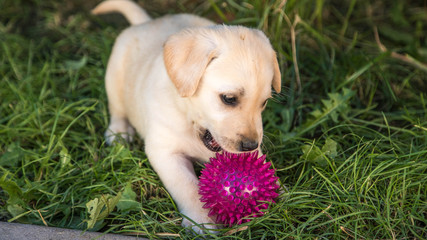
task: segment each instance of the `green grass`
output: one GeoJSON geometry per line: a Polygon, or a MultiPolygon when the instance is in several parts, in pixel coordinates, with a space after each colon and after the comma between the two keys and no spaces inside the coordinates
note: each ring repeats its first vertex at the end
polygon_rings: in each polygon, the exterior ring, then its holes
{"type": "MultiPolygon", "coordinates": [[[[232,0],[212,1],[155,1],[139,1],[153,17],[178,12],[190,12],[230,24],[238,24],[262,29],[269,37],[278,54],[282,72],[284,92],[275,96],[264,113],[265,137],[263,148],[276,169],[285,190],[266,215],[242,226],[222,230],[218,236],[226,235],[233,239],[427,239],[427,53],[427,20],[426,3],[422,1],[352,1],[300,0],[278,1],[249,1],[242,4],[232,0]],[[379,40],[374,37],[377,28],[379,40]]],[[[0,0],[0,220],[86,230],[91,225],[90,230],[147,236],[151,238],[194,238],[179,225],[182,217],[144,155],[142,139],[125,145],[107,146],[102,137],[108,123],[107,100],[103,84],[103,76],[114,39],[128,24],[120,17],[108,18],[91,16],[88,11],[99,1],[0,0]],[[109,200],[111,204],[118,201],[117,208],[104,208],[102,213],[89,215],[88,206],[97,209],[95,203],[109,200]]]]}

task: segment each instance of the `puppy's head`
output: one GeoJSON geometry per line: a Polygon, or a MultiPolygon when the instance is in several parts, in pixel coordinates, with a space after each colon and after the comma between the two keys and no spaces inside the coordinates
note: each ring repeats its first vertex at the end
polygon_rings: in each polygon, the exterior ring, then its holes
{"type": "Polygon", "coordinates": [[[188,118],[194,122],[199,131],[201,140],[207,148],[213,151],[219,151],[223,149],[230,152],[239,152],[250,151],[258,149],[262,140],[263,132],[261,114],[268,100],[271,96],[271,86],[279,93],[281,89],[281,76],[275,53],[266,37],[261,31],[235,26],[216,26],[208,28],[200,28],[188,29],[171,36],[165,44],[164,49],[164,60],[166,69],[180,96],[188,99],[188,118]]]}

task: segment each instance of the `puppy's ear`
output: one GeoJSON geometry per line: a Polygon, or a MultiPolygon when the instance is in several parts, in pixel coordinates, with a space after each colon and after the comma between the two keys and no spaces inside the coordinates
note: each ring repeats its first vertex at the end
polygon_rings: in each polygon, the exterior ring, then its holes
{"type": "Polygon", "coordinates": [[[273,63],[274,65],[274,74],[272,84],[273,87],[276,92],[279,93],[281,92],[281,75],[279,66],[276,55],[274,55],[273,63]]]}
{"type": "Polygon", "coordinates": [[[185,30],[169,37],[164,46],[163,54],[165,66],[169,76],[177,89],[181,97],[189,97],[195,94],[201,79],[210,61],[216,56],[215,49],[216,48],[215,44],[203,35],[197,32],[199,30],[195,29],[196,30],[185,30]]]}
{"type": "MultiPolygon", "coordinates": [[[[279,66],[278,62],[277,57],[273,50],[270,51],[273,51],[273,60],[272,58],[273,63],[274,73],[272,83],[273,89],[278,93],[282,92],[281,91],[281,75],[279,66]]],[[[260,30],[255,30],[254,32],[266,42],[264,43],[271,47],[271,43],[270,42],[264,33],[260,30]]]]}

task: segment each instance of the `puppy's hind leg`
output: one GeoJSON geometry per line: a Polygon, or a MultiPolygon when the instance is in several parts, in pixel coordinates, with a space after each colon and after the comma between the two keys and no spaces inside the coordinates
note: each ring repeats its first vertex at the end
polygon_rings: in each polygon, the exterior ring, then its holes
{"type": "Polygon", "coordinates": [[[124,95],[123,88],[124,82],[123,75],[116,60],[119,58],[112,56],[108,65],[105,80],[106,89],[108,97],[108,104],[110,116],[110,121],[109,126],[105,133],[106,140],[109,145],[113,144],[114,142],[118,140],[117,137],[121,137],[128,142],[132,141],[135,131],[129,122],[126,115],[126,110],[123,99],[124,95]]]}

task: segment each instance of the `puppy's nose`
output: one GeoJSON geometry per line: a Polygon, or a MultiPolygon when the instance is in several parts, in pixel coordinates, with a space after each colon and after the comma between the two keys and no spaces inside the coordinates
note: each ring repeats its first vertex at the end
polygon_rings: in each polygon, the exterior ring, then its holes
{"type": "Polygon", "coordinates": [[[240,151],[250,151],[254,150],[258,148],[258,142],[253,140],[247,139],[246,139],[241,142],[240,151]]]}

